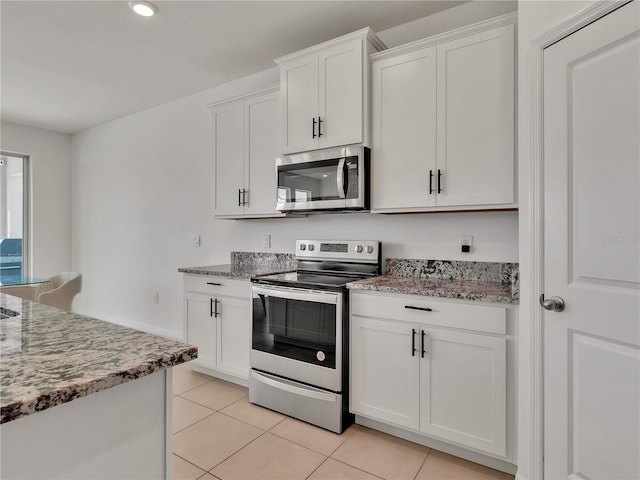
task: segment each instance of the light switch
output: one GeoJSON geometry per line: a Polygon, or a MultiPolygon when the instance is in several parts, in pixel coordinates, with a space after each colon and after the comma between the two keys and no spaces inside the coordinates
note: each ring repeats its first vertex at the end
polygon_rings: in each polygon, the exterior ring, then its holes
{"type": "Polygon", "coordinates": [[[195,247],[199,247],[200,245],[200,235],[198,234],[193,234],[192,237],[192,246],[195,247]]]}
{"type": "Polygon", "coordinates": [[[263,247],[266,248],[271,248],[271,241],[270,234],[265,234],[263,238],[263,247]]]}

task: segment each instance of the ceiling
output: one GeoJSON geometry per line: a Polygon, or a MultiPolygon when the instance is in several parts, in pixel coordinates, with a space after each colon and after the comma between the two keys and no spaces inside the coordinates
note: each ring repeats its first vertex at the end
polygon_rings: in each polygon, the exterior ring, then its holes
{"type": "Polygon", "coordinates": [[[133,14],[126,1],[50,1],[0,0],[1,120],[67,133],[73,133],[97,124],[198,92],[274,66],[273,59],[367,26],[378,32],[458,5],[460,1],[195,1],[174,0],[154,1],[160,12],[154,17],[146,18],[133,14]]]}

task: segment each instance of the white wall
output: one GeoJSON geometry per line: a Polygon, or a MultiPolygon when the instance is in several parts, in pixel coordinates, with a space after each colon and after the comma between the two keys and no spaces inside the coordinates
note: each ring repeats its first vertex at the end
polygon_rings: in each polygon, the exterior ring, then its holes
{"type": "MultiPolygon", "coordinates": [[[[295,239],[320,238],[378,239],[383,241],[383,256],[517,262],[517,212],[398,215],[349,214],[314,216],[307,218],[233,221],[211,219],[213,177],[211,125],[207,104],[278,82],[278,69],[273,69],[89,129],[73,136],[73,268],[84,274],[84,290],[75,305],[76,310],[102,318],[173,336],[182,335],[182,275],[177,272],[178,267],[228,263],[230,250],[261,251],[263,234],[272,234],[272,252],[293,252],[295,239]],[[458,254],[458,237],[461,233],[474,235],[474,253],[458,254]],[[191,234],[201,234],[201,248],[191,248],[191,234]],[[153,292],[159,292],[160,303],[153,304],[153,292]]],[[[404,33],[398,26],[392,35],[408,42],[433,34],[427,27],[419,28],[412,22],[404,33]]],[[[502,12],[500,4],[487,2],[485,19],[502,12]]],[[[452,18],[466,18],[468,6],[447,10],[452,18]]]]}
{"type": "Polygon", "coordinates": [[[70,270],[71,264],[71,135],[3,122],[0,125],[0,149],[9,152],[30,155],[32,180],[31,195],[32,212],[31,239],[33,276],[47,277],[58,272],[70,270]]]}
{"type": "Polygon", "coordinates": [[[530,216],[530,182],[531,146],[530,137],[531,91],[530,87],[531,77],[530,51],[534,40],[587,7],[593,2],[580,0],[562,1],[536,1],[528,0],[519,2],[518,11],[518,48],[519,82],[518,119],[519,131],[518,135],[519,153],[519,193],[520,213],[519,217],[520,297],[519,320],[519,384],[518,405],[519,409],[518,422],[518,479],[534,479],[535,472],[531,455],[534,450],[531,442],[532,422],[532,409],[531,395],[540,393],[534,391],[531,382],[531,341],[532,337],[530,312],[538,298],[530,293],[532,273],[531,264],[531,233],[529,228],[530,216]]]}

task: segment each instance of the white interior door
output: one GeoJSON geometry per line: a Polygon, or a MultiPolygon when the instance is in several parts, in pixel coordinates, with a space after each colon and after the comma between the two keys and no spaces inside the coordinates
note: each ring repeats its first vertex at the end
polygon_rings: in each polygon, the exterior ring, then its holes
{"type": "Polygon", "coordinates": [[[639,3],[634,1],[547,48],[544,53],[544,292],[548,301],[553,296],[562,297],[566,305],[564,311],[544,311],[544,458],[546,479],[640,479],[640,146],[640,78],[639,3]]]}

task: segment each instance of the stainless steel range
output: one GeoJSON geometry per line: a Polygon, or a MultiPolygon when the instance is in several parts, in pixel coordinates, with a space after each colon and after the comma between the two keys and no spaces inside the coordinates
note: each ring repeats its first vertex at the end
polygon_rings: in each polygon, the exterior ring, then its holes
{"type": "Polygon", "coordinates": [[[347,241],[297,240],[296,245],[297,271],[252,278],[252,304],[253,312],[249,396],[251,402],[291,416],[338,433],[342,432],[354,420],[348,411],[348,365],[349,299],[346,283],[381,274],[381,249],[379,241],[347,241]]]}

